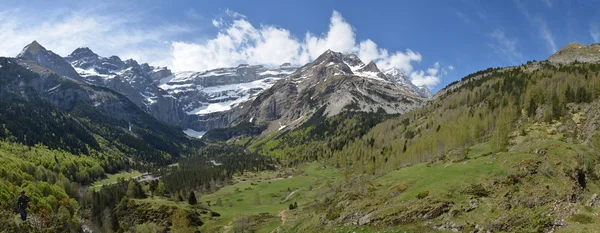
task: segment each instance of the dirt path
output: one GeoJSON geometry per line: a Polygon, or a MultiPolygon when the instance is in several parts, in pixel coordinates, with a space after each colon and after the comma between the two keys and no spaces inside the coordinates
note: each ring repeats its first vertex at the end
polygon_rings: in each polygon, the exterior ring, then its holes
{"type": "Polygon", "coordinates": [[[279,232],[280,227],[284,225],[288,217],[287,216],[289,210],[285,209],[278,212],[280,213],[277,215],[281,217],[282,224],[276,228],[271,231],[270,233],[274,233],[279,232]]]}

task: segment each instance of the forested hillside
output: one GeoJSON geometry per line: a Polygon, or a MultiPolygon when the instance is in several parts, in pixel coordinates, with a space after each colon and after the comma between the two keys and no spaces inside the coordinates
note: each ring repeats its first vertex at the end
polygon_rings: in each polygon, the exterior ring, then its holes
{"type": "Polygon", "coordinates": [[[82,219],[89,208],[91,193],[88,193],[86,186],[97,180],[104,178],[108,174],[130,169],[149,170],[175,162],[179,156],[195,152],[203,143],[184,136],[180,129],[161,123],[140,109],[120,94],[107,89],[79,84],[51,73],[36,73],[20,65],[16,59],[0,57],[0,155],[3,165],[0,171],[0,189],[2,210],[0,230],[4,231],[51,232],[80,232],[82,219]],[[14,204],[20,189],[25,190],[32,199],[31,220],[27,225],[15,220],[14,204]],[[129,121],[107,114],[106,110],[101,110],[85,101],[85,95],[89,94],[93,95],[104,95],[103,99],[115,98],[116,109],[125,109],[120,114],[130,116],[129,121]]]}
{"type": "MultiPolygon", "coordinates": [[[[308,222],[316,221],[316,217],[308,217],[308,213],[326,217],[321,226],[344,224],[362,225],[362,229],[389,229],[395,225],[418,231],[445,230],[537,231],[544,232],[554,229],[586,229],[590,216],[596,213],[597,200],[590,196],[598,191],[598,139],[596,126],[600,92],[600,65],[587,63],[557,64],[545,61],[529,63],[516,67],[490,69],[478,72],[450,85],[425,106],[376,125],[361,136],[341,145],[328,141],[326,149],[318,149],[310,143],[298,145],[304,137],[286,141],[287,135],[304,135],[302,128],[271,140],[256,140],[247,144],[265,154],[277,157],[284,156],[288,161],[312,159],[341,168],[345,178],[334,183],[332,188],[324,189],[309,206],[296,213],[297,221],[282,228],[290,232],[310,229],[308,222]]],[[[314,139],[332,134],[310,134],[314,139]]],[[[343,124],[338,124],[336,129],[343,129],[343,124]]],[[[352,122],[352,118],[346,118],[345,122],[352,122]]]]}

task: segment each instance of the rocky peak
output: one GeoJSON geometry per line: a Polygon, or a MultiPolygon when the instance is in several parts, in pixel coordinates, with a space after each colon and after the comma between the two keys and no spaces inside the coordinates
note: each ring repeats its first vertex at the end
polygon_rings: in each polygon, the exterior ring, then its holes
{"type": "Polygon", "coordinates": [[[124,62],[126,66],[126,68],[132,67],[136,67],[139,66],[138,62],[135,60],[131,59],[128,59],[124,62]]]}
{"type": "Polygon", "coordinates": [[[23,57],[35,55],[41,52],[43,52],[47,51],[44,47],[35,40],[31,42],[31,43],[24,47],[22,51],[16,56],[19,57],[23,57]]]}
{"type": "Polygon", "coordinates": [[[372,61],[365,66],[359,69],[358,71],[365,72],[381,72],[373,61],[372,61]]]}
{"type": "Polygon", "coordinates": [[[284,63],[278,67],[282,68],[287,68],[292,67],[291,63],[284,63]]]}
{"type": "Polygon", "coordinates": [[[59,75],[68,77],[76,80],[80,80],[81,78],[72,66],[65,59],[49,50],[47,50],[40,44],[34,40],[33,42],[23,48],[23,49],[16,58],[32,61],[39,65],[47,68],[53,71],[59,75]]]}
{"type": "Polygon", "coordinates": [[[395,67],[393,67],[384,71],[383,72],[388,78],[391,81],[397,83],[403,84],[407,84],[411,83],[411,82],[408,76],[405,72],[395,67]]]}
{"type": "Polygon", "coordinates": [[[429,88],[425,85],[422,85],[418,87],[421,91],[422,96],[426,98],[430,98],[434,95],[433,94],[429,88]]]}
{"type": "Polygon", "coordinates": [[[562,48],[554,54],[549,57],[548,61],[555,63],[563,64],[577,62],[591,63],[595,63],[600,62],[600,44],[597,43],[586,46],[576,42],[572,42],[562,48]]]}
{"type": "Polygon", "coordinates": [[[315,60],[312,64],[321,64],[326,62],[343,63],[343,56],[341,53],[332,51],[328,49],[327,51],[326,51],[318,57],[315,60]]]}
{"type": "Polygon", "coordinates": [[[96,59],[100,57],[90,49],[87,47],[81,47],[83,48],[78,48],[71,53],[68,57],[70,57],[74,59],[85,58],[91,57],[96,58],[96,59]]]}
{"type": "Polygon", "coordinates": [[[365,65],[360,59],[357,55],[353,54],[344,54],[343,60],[346,64],[352,68],[353,67],[361,67],[365,65]]]}

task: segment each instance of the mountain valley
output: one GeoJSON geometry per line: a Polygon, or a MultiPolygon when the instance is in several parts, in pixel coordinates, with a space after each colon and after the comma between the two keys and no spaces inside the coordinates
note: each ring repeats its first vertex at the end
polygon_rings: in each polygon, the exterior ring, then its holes
{"type": "Polygon", "coordinates": [[[594,52],[597,45],[582,46],[573,42],[544,61],[531,61],[518,66],[492,68],[472,73],[433,94],[426,86],[415,86],[404,70],[396,68],[381,70],[374,61],[362,61],[357,55],[327,50],[311,62],[298,66],[287,62],[277,66],[247,64],[198,72],[188,71],[178,72],[115,56],[103,57],[86,48],[79,48],[63,58],[34,40],[14,58],[0,58],[0,160],[5,164],[0,170],[0,230],[8,232],[84,232],[150,232],[596,232],[600,210],[600,182],[598,120],[600,101],[600,55],[594,52]],[[12,210],[13,200],[22,188],[32,199],[31,222],[20,221],[12,210]]]}

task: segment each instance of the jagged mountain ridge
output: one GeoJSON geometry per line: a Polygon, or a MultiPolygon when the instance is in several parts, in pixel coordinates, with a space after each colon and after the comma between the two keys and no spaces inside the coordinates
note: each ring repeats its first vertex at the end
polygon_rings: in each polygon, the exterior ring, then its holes
{"type": "MultiPolygon", "coordinates": [[[[39,101],[46,102],[54,108],[59,109],[84,127],[90,133],[102,137],[101,141],[121,140],[114,149],[130,155],[137,156],[141,159],[158,156],[162,153],[168,153],[176,157],[183,151],[182,144],[187,144],[188,140],[178,128],[166,124],[156,119],[140,108],[119,92],[103,87],[88,84],[74,80],[69,77],[62,76],[49,68],[41,65],[34,60],[29,60],[23,56],[18,58],[0,58],[0,98],[13,100],[12,104],[35,102],[31,105],[45,105],[39,101]],[[125,146],[135,150],[126,151],[125,146]]],[[[71,127],[63,124],[61,129],[71,127]]],[[[39,109],[31,109],[31,111],[42,111],[39,109]]],[[[55,116],[49,116],[50,120],[55,116]]],[[[31,116],[21,116],[26,118],[31,116]]]]}
{"type": "MultiPolygon", "coordinates": [[[[286,63],[278,67],[269,68],[264,66],[243,64],[237,67],[215,69],[202,72],[181,72],[174,74],[165,67],[154,67],[145,63],[141,64],[134,60],[130,59],[124,61],[117,56],[103,57],[98,55],[88,48],[78,48],[65,58],[63,63],[59,56],[44,48],[35,41],[24,49],[19,56],[25,59],[35,61],[46,67],[51,66],[50,70],[78,81],[109,88],[123,94],[133,102],[159,120],[182,127],[185,131],[194,136],[201,135],[203,131],[227,126],[241,116],[240,111],[230,111],[246,101],[251,101],[259,94],[270,88],[279,80],[295,72],[297,68],[286,63]],[[53,59],[43,59],[49,56],[53,59]]],[[[401,92],[428,98],[429,96],[418,87],[412,84],[404,73],[396,69],[389,71],[381,72],[373,62],[365,65],[355,54],[346,54],[338,57],[335,63],[344,65],[339,71],[344,75],[355,75],[375,81],[401,86],[401,92]]]]}
{"type": "Polygon", "coordinates": [[[136,61],[132,59],[122,61],[118,56],[102,57],[98,55],[88,48],[79,48],[63,59],[69,62],[86,82],[91,84],[110,88],[123,94],[140,107],[148,112],[159,120],[175,125],[179,125],[180,119],[182,114],[178,107],[176,100],[166,92],[162,90],[155,85],[156,81],[173,74],[165,67],[156,67],[150,66],[146,63],[140,64],[136,61]]]}
{"type": "Polygon", "coordinates": [[[234,68],[223,68],[200,72],[181,72],[174,74],[165,67],[154,67],[144,63],[140,65],[134,60],[130,59],[123,61],[117,56],[101,57],[88,48],[78,48],[65,58],[76,69],[86,82],[96,85],[107,87],[120,92],[124,94],[139,106],[145,109],[155,117],[168,123],[182,127],[193,136],[201,135],[201,132],[214,128],[227,126],[229,122],[227,111],[241,102],[245,101],[271,86],[275,80],[293,72],[295,68],[288,63],[274,69],[258,66],[241,65],[234,68]]]}
{"type": "Polygon", "coordinates": [[[280,80],[272,87],[259,95],[255,100],[244,103],[233,111],[240,117],[235,122],[249,121],[258,124],[268,124],[269,126],[265,133],[294,128],[312,116],[317,110],[324,108],[323,113],[327,116],[334,116],[343,111],[358,111],[369,112],[384,111],[389,114],[400,114],[423,104],[426,100],[412,86],[395,83],[381,71],[377,67],[373,62],[366,65],[355,55],[338,53],[328,50],[312,62],[305,65],[286,78],[280,80]]]}

